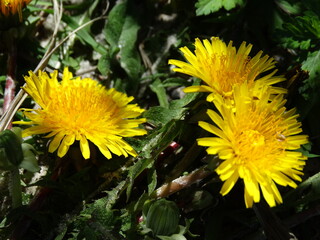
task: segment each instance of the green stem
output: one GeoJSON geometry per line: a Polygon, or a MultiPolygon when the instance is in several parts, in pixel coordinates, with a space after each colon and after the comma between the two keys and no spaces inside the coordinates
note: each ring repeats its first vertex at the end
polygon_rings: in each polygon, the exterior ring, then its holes
{"type": "Polygon", "coordinates": [[[19,170],[18,168],[14,168],[10,173],[11,180],[9,186],[12,199],[12,208],[14,209],[22,205],[22,192],[20,175],[19,170]]]}
{"type": "Polygon", "coordinates": [[[263,200],[258,203],[253,204],[253,210],[254,210],[258,220],[264,230],[265,236],[266,234],[267,239],[272,240],[284,240],[295,239],[297,238],[292,238],[293,234],[289,232],[288,228],[279,218],[264,200],[263,200]]]}

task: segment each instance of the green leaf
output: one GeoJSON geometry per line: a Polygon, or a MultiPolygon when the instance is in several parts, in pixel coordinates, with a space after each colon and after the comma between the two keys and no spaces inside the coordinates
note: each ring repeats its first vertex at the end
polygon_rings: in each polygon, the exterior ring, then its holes
{"type": "Polygon", "coordinates": [[[111,190],[105,192],[109,195],[108,196],[103,204],[104,204],[104,207],[111,209],[114,203],[115,205],[116,201],[119,197],[124,188],[126,187],[127,183],[126,181],[121,181],[118,185],[111,190]]]}
{"type": "Polygon", "coordinates": [[[21,145],[21,138],[20,138],[12,131],[7,129],[7,130],[2,131],[0,134],[0,148],[3,148],[5,152],[6,158],[4,158],[0,159],[2,161],[1,165],[6,165],[5,162],[7,162],[7,161],[16,166],[19,166],[23,159],[23,153],[21,145]]]}
{"type": "Polygon", "coordinates": [[[97,240],[98,238],[98,234],[95,228],[94,230],[90,225],[90,227],[86,226],[84,226],[81,230],[79,234],[77,239],[84,239],[97,240]]]}
{"type": "Polygon", "coordinates": [[[107,205],[103,204],[99,207],[96,207],[92,213],[92,216],[94,219],[105,227],[109,227],[113,225],[115,219],[114,216],[113,210],[106,208],[106,206],[107,205]]]}
{"type": "Polygon", "coordinates": [[[174,100],[170,102],[170,109],[177,109],[185,107],[193,101],[199,96],[199,93],[189,93],[185,95],[182,99],[174,100]]]}
{"type": "Polygon", "coordinates": [[[26,143],[22,143],[21,148],[22,146],[23,155],[23,159],[19,166],[20,167],[25,169],[31,172],[36,172],[40,170],[40,168],[38,165],[36,155],[36,151],[33,147],[32,145],[26,143]]]}
{"type": "Polygon", "coordinates": [[[198,95],[197,93],[193,94],[186,94],[183,98],[178,100],[174,100],[170,102],[169,108],[165,108],[161,106],[157,106],[150,108],[146,113],[145,111],[144,115],[148,120],[148,121],[155,125],[162,125],[167,123],[173,119],[174,119],[178,120],[183,118],[185,114],[188,109],[185,106],[194,100],[198,95]]]}
{"type": "Polygon", "coordinates": [[[309,79],[307,80],[309,84],[311,87],[315,87],[318,83],[317,79],[319,75],[320,71],[320,50],[312,52],[308,52],[308,56],[306,60],[302,62],[302,64],[301,69],[309,72],[309,79]]]}
{"type": "Polygon", "coordinates": [[[144,142],[145,144],[140,154],[143,158],[138,160],[134,165],[129,168],[128,175],[129,183],[127,189],[127,200],[130,196],[131,192],[134,181],[134,179],[140,175],[144,170],[151,167],[155,160],[158,156],[173,140],[175,138],[180,134],[180,130],[183,123],[180,121],[172,120],[166,124],[160,129],[157,131],[152,133],[147,136],[144,142]]]}
{"type": "Polygon", "coordinates": [[[182,115],[184,114],[186,110],[185,108],[179,109],[170,109],[159,106],[157,106],[150,108],[144,115],[148,120],[148,121],[156,126],[165,124],[167,123],[173,119],[181,119],[182,115]]]}
{"type": "Polygon", "coordinates": [[[309,153],[311,152],[311,149],[312,145],[310,141],[309,143],[302,145],[300,149],[297,150],[303,153],[302,154],[308,158],[308,159],[311,158],[320,157],[320,155],[316,154],[309,153]]]}
{"type": "Polygon", "coordinates": [[[222,9],[222,4],[220,0],[216,1],[208,0],[197,0],[199,1],[195,4],[196,10],[196,15],[199,16],[203,15],[207,15],[214,12],[218,11],[221,7],[222,9]]]}
{"type": "Polygon", "coordinates": [[[295,15],[299,14],[301,11],[301,2],[296,3],[292,3],[288,1],[284,0],[278,0],[277,3],[277,5],[286,12],[290,14],[295,15]]]}
{"type": "MultiPolygon", "coordinates": [[[[90,28],[86,27],[87,28],[82,28],[82,29],[76,32],[76,34],[80,39],[88,44],[97,52],[101,54],[106,54],[107,52],[106,48],[100,44],[94,39],[89,31],[90,28]]],[[[73,28],[71,29],[73,30],[77,29],[79,26],[78,22],[72,17],[67,15],[63,15],[62,20],[67,23],[69,27],[73,28]]]]}
{"type": "Polygon", "coordinates": [[[153,192],[156,188],[157,184],[157,173],[155,168],[153,166],[148,172],[148,191],[149,195],[153,193],[153,192]]]}
{"type": "Polygon", "coordinates": [[[107,76],[110,72],[111,71],[110,68],[111,68],[110,63],[111,59],[109,55],[110,54],[108,54],[101,56],[101,57],[98,62],[98,67],[97,65],[99,72],[100,70],[101,74],[107,76]]]}
{"type": "Polygon", "coordinates": [[[129,77],[133,79],[137,79],[141,70],[141,63],[139,53],[138,53],[136,44],[138,31],[140,27],[137,22],[135,18],[129,15],[127,15],[125,19],[125,24],[124,22],[123,28],[119,41],[120,52],[119,53],[121,66],[127,73],[129,77]]]}
{"type": "Polygon", "coordinates": [[[154,92],[155,92],[158,98],[158,100],[160,104],[160,106],[164,108],[168,108],[169,106],[168,98],[166,92],[166,91],[160,79],[156,79],[150,86],[150,89],[154,92]]]}
{"type": "Polygon", "coordinates": [[[174,234],[170,236],[159,236],[159,235],[156,237],[162,240],[187,240],[183,235],[179,234],[174,234]]]}
{"type": "Polygon", "coordinates": [[[242,6],[244,4],[243,0],[213,0],[215,1],[209,0],[197,0],[199,1],[195,4],[196,10],[196,14],[197,16],[206,15],[219,11],[222,7],[223,8],[228,11],[234,8],[238,5],[242,6]]]}
{"type": "Polygon", "coordinates": [[[315,201],[320,199],[320,173],[317,173],[300,184],[296,189],[292,190],[287,194],[284,197],[284,201],[285,205],[283,207],[297,206],[301,204],[305,206],[311,202],[315,201]]]}
{"type": "Polygon", "coordinates": [[[189,86],[190,84],[186,79],[178,78],[168,78],[162,82],[162,85],[165,87],[170,87],[185,86],[189,86]]]}
{"type": "Polygon", "coordinates": [[[320,37],[320,20],[318,15],[311,11],[306,11],[308,12],[304,12],[304,15],[293,18],[288,19],[283,25],[283,29],[277,32],[280,37],[280,41],[282,42],[282,46],[288,48],[307,50],[307,49],[312,48],[317,45],[320,37]]]}
{"type": "Polygon", "coordinates": [[[62,232],[58,234],[60,235],[56,236],[57,237],[53,240],[63,240],[64,237],[67,232],[67,227],[66,227],[61,231],[62,232]]]}
{"type": "Polygon", "coordinates": [[[194,211],[195,210],[203,209],[213,204],[213,197],[208,191],[200,190],[199,190],[192,193],[192,201],[188,208],[189,209],[194,211]]]}
{"type": "Polygon", "coordinates": [[[105,32],[104,30],[106,40],[110,45],[110,46],[114,47],[118,46],[118,44],[122,31],[123,26],[125,21],[126,11],[126,2],[121,2],[119,3],[113,7],[108,16],[108,21],[105,28],[105,32]]]}
{"type": "Polygon", "coordinates": [[[320,50],[316,51],[307,53],[307,58],[302,62],[301,69],[308,71],[309,77],[309,78],[304,81],[302,86],[298,89],[300,93],[304,99],[309,101],[308,105],[303,107],[302,109],[302,113],[300,114],[306,113],[309,111],[316,102],[318,98],[318,93],[317,88],[319,87],[319,83],[318,78],[319,80],[320,66],[320,50]]]}
{"type": "Polygon", "coordinates": [[[127,188],[126,195],[127,193],[127,199],[129,199],[135,178],[139,176],[146,168],[150,168],[151,166],[150,164],[155,160],[152,158],[143,158],[145,159],[141,159],[134,164],[134,165],[129,168],[128,174],[129,184],[127,188]]]}
{"type": "Polygon", "coordinates": [[[141,68],[141,63],[140,56],[137,50],[137,46],[136,46],[138,30],[140,29],[140,25],[138,23],[137,18],[134,13],[132,6],[128,6],[130,1],[123,1],[116,5],[110,12],[109,16],[108,21],[105,28],[105,36],[107,41],[110,45],[112,55],[118,51],[116,59],[120,62],[120,65],[125,71],[131,79],[138,79],[141,68]]]}

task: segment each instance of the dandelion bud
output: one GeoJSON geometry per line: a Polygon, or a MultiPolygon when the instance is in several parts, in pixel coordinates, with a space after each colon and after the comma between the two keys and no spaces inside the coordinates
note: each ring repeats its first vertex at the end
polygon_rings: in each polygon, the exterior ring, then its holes
{"type": "Polygon", "coordinates": [[[174,202],[166,200],[167,199],[161,199],[151,204],[147,212],[146,222],[146,226],[151,229],[155,236],[156,235],[161,235],[168,236],[173,234],[177,232],[178,231],[179,215],[179,210],[177,206],[174,202]]]}

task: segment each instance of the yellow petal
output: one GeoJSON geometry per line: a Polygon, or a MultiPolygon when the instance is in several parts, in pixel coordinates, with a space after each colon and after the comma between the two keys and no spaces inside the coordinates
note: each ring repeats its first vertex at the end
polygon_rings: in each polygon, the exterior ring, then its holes
{"type": "Polygon", "coordinates": [[[239,177],[238,173],[235,171],[225,182],[222,187],[220,191],[220,194],[224,196],[225,195],[229,193],[232,188],[233,188],[239,177]]]}
{"type": "Polygon", "coordinates": [[[69,145],[65,144],[65,143],[63,140],[58,149],[58,151],[57,155],[60,157],[66,156],[64,155],[68,152],[69,148],[69,145]]]}
{"type": "Polygon", "coordinates": [[[207,131],[212,133],[222,138],[226,138],[226,135],[218,128],[208,123],[202,121],[198,121],[200,122],[198,123],[200,127],[201,127],[207,131]]]}
{"type": "Polygon", "coordinates": [[[249,194],[246,188],[245,187],[245,192],[244,196],[245,200],[245,204],[247,208],[251,208],[253,205],[253,197],[249,195],[249,194]]]}
{"type": "Polygon", "coordinates": [[[253,197],[254,202],[259,202],[260,200],[260,192],[258,182],[251,176],[247,174],[246,173],[246,177],[242,180],[244,180],[245,187],[248,192],[249,195],[253,197]]]}
{"type": "Polygon", "coordinates": [[[262,195],[263,193],[264,198],[270,207],[274,207],[276,205],[275,200],[272,189],[271,188],[269,185],[260,185],[262,190],[262,195]]]}
{"type": "Polygon", "coordinates": [[[199,86],[192,86],[184,88],[183,91],[186,93],[201,92],[211,92],[212,90],[212,88],[207,86],[201,85],[199,86]]]}
{"type": "Polygon", "coordinates": [[[53,153],[53,152],[57,150],[59,146],[61,141],[64,137],[65,136],[64,133],[60,132],[58,133],[57,133],[49,145],[49,152],[53,153]]]}
{"type": "Polygon", "coordinates": [[[81,135],[80,138],[81,136],[80,141],[80,149],[82,154],[84,158],[85,159],[89,159],[90,157],[90,150],[88,141],[87,141],[86,137],[81,135]]]}

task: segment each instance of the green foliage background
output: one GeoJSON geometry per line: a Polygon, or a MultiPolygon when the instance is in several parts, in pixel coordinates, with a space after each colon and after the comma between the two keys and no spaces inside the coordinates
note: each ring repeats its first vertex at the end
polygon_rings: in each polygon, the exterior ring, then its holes
{"type": "MultiPolygon", "coordinates": [[[[76,1],[62,0],[62,19],[54,40],[56,44],[82,25],[95,18],[103,17],[79,30],[55,50],[46,65],[46,70],[61,69],[67,66],[77,75],[90,76],[108,87],[113,87],[135,97],[135,101],[147,110],[143,115],[149,120],[145,126],[149,135],[127,140],[140,153],[137,159],[117,157],[107,161],[97,150],[95,159],[86,162],[76,157],[77,145],[73,149],[74,154],[61,159],[47,152],[45,140],[37,136],[27,140],[39,153],[39,165],[46,170],[39,178],[33,178],[36,174],[23,172],[23,206],[12,210],[8,190],[8,172],[2,171],[0,186],[1,201],[0,218],[0,239],[50,239],[59,240],[88,239],[164,239],[168,240],[197,239],[264,239],[285,227],[299,239],[318,239],[320,234],[319,228],[320,186],[319,142],[320,98],[319,94],[320,64],[320,2],[316,0],[278,0],[260,1],[238,0],[189,0],[80,0],[76,1]],[[297,107],[304,131],[310,138],[310,143],[300,150],[310,157],[304,171],[303,182],[295,189],[280,188],[284,201],[283,205],[270,209],[246,209],[243,200],[243,187],[240,182],[225,198],[218,194],[222,184],[213,170],[217,162],[217,158],[206,156],[205,149],[196,145],[196,139],[207,135],[196,123],[207,118],[205,111],[209,106],[203,94],[183,94],[182,89],[193,84],[199,84],[199,80],[172,72],[167,59],[183,59],[178,47],[187,46],[192,49],[195,37],[203,39],[217,36],[229,43],[231,39],[236,47],[244,41],[253,44],[252,56],[260,50],[278,60],[278,73],[286,76],[288,80],[281,86],[288,88],[287,108],[297,107]],[[193,176],[194,171],[206,171],[206,175],[194,180],[188,178],[188,185],[165,197],[178,205],[180,217],[179,228],[175,234],[168,236],[156,236],[147,229],[141,218],[143,207],[147,201],[154,201],[161,186],[170,183],[182,176],[193,176]],[[60,175],[55,177],[58,168],[60,175]],[[37,191],[28,191],[35,187],[37,191]]],[[[17,89],[24,84],[23,76],[30,70],[34,70],[47,50],[56,23],[53,19],[58,13],[52,0],[34,0],[23,10],[24,20],[21,24],[14,16],[10,19],[0,17],[0,92],[3,96],[8,68],[7,60],[11,44],[15,44],[16,52],[15,64],[17,89]]],[[[28,98],[22,106],[34,107],[34,103],[28,98]]],[[[17,113],[15,119],[22,119],[21,114],[17,113]]]]}

